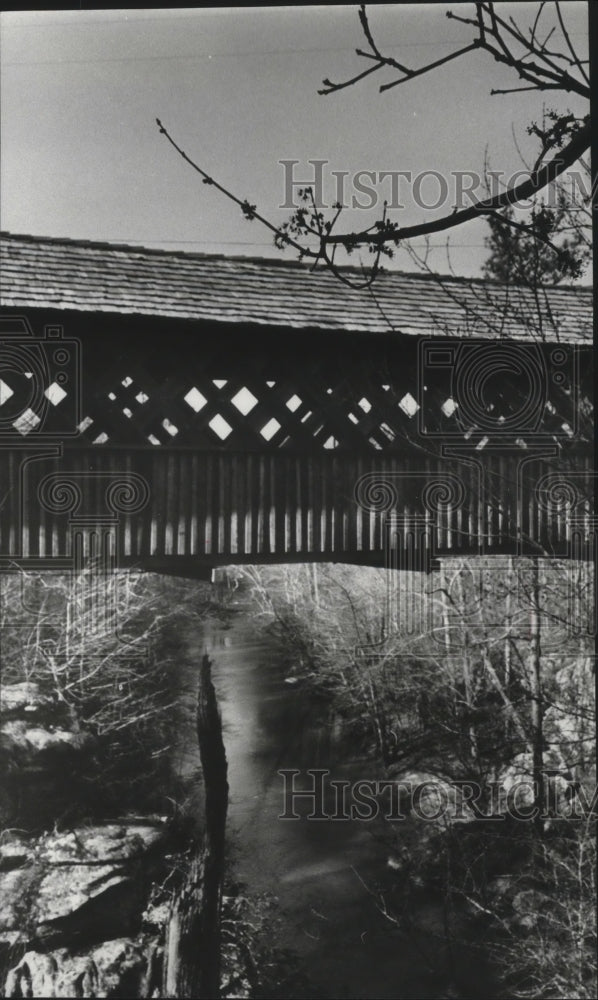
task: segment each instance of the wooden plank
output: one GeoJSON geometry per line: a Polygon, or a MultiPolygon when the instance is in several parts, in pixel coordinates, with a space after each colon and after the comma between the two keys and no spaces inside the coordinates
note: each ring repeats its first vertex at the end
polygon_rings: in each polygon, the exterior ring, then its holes
{"type": "Polygon", "coordinates": [[[350,553],[356,553],[361,551],[361,515],[362,509],[355,497],[355,490],[357,481],[359,477],[359,470],[360,466],[358,458],[356,456],[351,463],[348,470],[347,491],[347,497],[349,521],[348,534],[348,545],[350,553]]]}
{"type": "Polygon", "coordinates": [[[288,479],[288,458],[284,453],[279,451],[276,455],[272,457],[274,480],[274,488],[275,542],[275,551],[283,557],[287,550],[286,529],[287,525],[288,479]]]}
{"type": "Polygon", "coordinates": [[[293,550],[293,528],[294,506],[294,494],[295,490],[294,475],[294,458],[290,455],[285,455],[285,554],[290,554],[293,550]]]}
{"type": "Polygon", "coordinates": [[[192,453],[190,459],[188,493],[186,508],[188,523],[187,554],[192,555],[205,551],[205,539],[203,534],[200,538],[198,529],[202,512],[200,508],[198,457],[197,453],[192,453]]]}
{"type": "Polygon", "coordinates": [[[177,453],[178,476],[177,505],[177,528],[176,551],[178,555],[188,555],[189,519],[189,491],[190,456],[185,452],[177,453]]]}
{"type": "Polygon", "coordinates": [[[297,519],[299,503],[298,496],[298,472],[297,468],[298,462],[297,457],[293,455],[289,460],[289,533],[288,553],[296,553],[298,550],[298,530],[297,519]]]}
{"type": "Polygon", "coordinates": [[[276,503],[277,499],[276,492],[276,474],[275,463],[276,455],[269,455],[266,461],[268,486],[268,535],[269,551],[273,553],[277,553],[276,542],[276,503]]]}
{"type": "Polygon", "coordinates": [[[231,470],[231,462],[234,456],[222,453],[219,457],[219,470],[220,480],[219,503],[219,517],[221,528],[221,551],[226,554],[232,553],[231,528],[231,470]]]}
{"type": "Polygon", "coordinates": [[[334,454],[332,461],[332,491],[331,496],[332,518],[332,548],[335,553],[342,553],[342,484],[340,478],[340,459],[334,454]]]}
{"type": "Polygon", "coordinates": [[[259,465],[260,459],[258,455],[250,455],[248,458],[250,472],[249,477],[251,508],[251,542],[249,551],[251,555],[257,555],[259,551],[260,523],[260,496],[259,473],[259,465]]]}
{"type": "Polygon", "coordinates": [[[205,462],[204,469],[204,484],[205,506],[206,513],[204,529],[206,549],[206,554],[216,554],[218,550],[218,530],[214,507],[215,476],[214,471],[215,457],[209,453],[203,456],[205,462]]]}
{"type": "Polygon", "coordinates": [[[264,552],[265,528],[265,456],[259,455],[256,460],[258,489],[257,492],[257,546],[256,550],[259,554],[264,552]]]}
{"type": "Polygon", "coordinates": [[[168,453],[165,489],[165,508],[163,532],[163,553],[167,555],[171,555],[175,554],[174,545],[175,521],[176,498],[175,477],[175,469],[174,454],[168,453]]]}
{"type": "Polygon", "coordinates": [[[251,485],[252,465],[252,456],[247,454],[244,458],[244,496],[245,500],[244,509],[244,541],[243,552],[248,555],[251,552],[252,526],[252,505],[253,501],[251,485]]]}
{"type": "Polygon", "coordinates": [[[308,489],[307,504],[307,552],[312,553],[315,548],[314,526],[316,505],[315,500],[315,480],[313,460],[311,456],[307,456],[306,461],[306,469],[308,489]]]}
{"type": "Polygon", "coordinates": [[[229,498],[230,518],[231,546],[231,553],[237,554],[243,550],[240,547],[240,523],[243,519],[240,509],[240,493],[242,486],[243,467],[242,456],[236,454],[231,456],[230,500],[229,498]]]}
{"type": "Polygon", "coordinates": [[[328,545],[328,509],[330,486],[328,475],[329,464],[324,453],[320,457],[320,552],[326,552],[328,545]]]}
{"type": "Polygon", "coordinates": [[[310,486],[310,474],[309,461],[307,457],[302,456],[300,461],[302,498],[301,499],[301,551],[306,555],[310,550],[311,543],[310,532],[310,528],[309,507],[311,499],[310,486]]]}

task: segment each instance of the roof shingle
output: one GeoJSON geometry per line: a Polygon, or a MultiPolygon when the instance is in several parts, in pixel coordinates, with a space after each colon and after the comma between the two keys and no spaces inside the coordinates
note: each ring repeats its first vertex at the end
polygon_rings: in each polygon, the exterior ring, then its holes
{"type": "Polygon", "coordinates": [[[186,253],[44,237],[20,236],[4,233],[0,240],[2,286],[0,303],[9,308],[36,307],[169,317],[193,320],[352,331],[376,334],[394,331],[414,335],[442,335],[498,338],[559,340],[576,343],[592,341],[592,293],[590,288],[553,286],[542,290],[542,320],[530,289],[504,286],[495,282],[387,271],[380,274],[371,290],[353,290],[342,283],[325,267],[313,269],[296,262],[186,253]]]}

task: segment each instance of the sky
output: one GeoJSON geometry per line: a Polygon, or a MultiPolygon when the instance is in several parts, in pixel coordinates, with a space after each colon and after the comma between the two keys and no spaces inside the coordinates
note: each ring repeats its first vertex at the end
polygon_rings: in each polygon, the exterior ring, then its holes
{"type": "MultiPolygon", "coordinates": [[[[390,212],[390,218],[406,226],[451,211],[457,195],[455,171],[482,171],[486,151],[492,169],[507,177],[533,159],[536,146],[525,130],[531,120],[541,121],[543,104],[586,114],[582,99],[529,93],[491,96],[490,89],[517,85],[508,72],[483,52],[474,52],[380,95],[378,85],[395,77],[385,70],[331,96],[317,94],[324,77],[340,82],[368,67],[354,52],[364,44],[356,6],[320,6],[4,12],[1,25],[1,226],[10,232],[105,241],[229,255],[280,256],[267,229],[244,219],[239,209],[208,185],[178,156],[155,125],[158,116],[180,146],[209,174],[278,225],[292,214],[285,204],[285,180],[315,181],[313,160],[321,160],[322,202],[330,207],[339,193],[334,171],[345,171],[341,228],[365,227],[381,215],[380,203],[391,196],[391,180],[379,177],[382,171],[410,171],[412,181],[400,180],[399,201],[404,207],[390,212]],[[358,171],[374,172],[362,179],[372,195],[362,194],[352,181],[358,171]],[[352,199],[378,202],[374,210],[350,207],[352,199]],[[280,161],[297,160],[292,174],[280,161]]],[[[372,31],[382,50],[413,67],[442,57],[471,40],[468,28],[443,16],[454,4],[380,4],[369,8],[372,31]]],[[[477,276],[484,258],[485,223],[477,222],[452,230],[450,263],[458,274],[477,276]]],[[[582,57],[587,55],[587,10],[584,2],[561,4],[572,37],[582,57]]],[[[429,265],[447,272],[446,235],[433,236],[429,265]]],[[[499,4],[524,24],[537,4],[499,4]]],[[[404,249],[389,266],[410,270],[415,266],[404,249]]],[[[459,4],[463,15],[471,5],[459,4]]]]}

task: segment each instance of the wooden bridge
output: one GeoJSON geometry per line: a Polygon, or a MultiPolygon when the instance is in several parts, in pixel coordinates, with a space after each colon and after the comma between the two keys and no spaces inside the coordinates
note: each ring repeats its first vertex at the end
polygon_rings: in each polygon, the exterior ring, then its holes
{"type": "Polygon", "coordinates": [[[382,274],[371,292],[350,290],[327,271],[279,261],[236,259],[5,234],[2,239],[2,314],[0,330],[0,566],[68,567],[96,555],[104,564],[202,576],[217,564],[320,560],[425,568],[446,554],[543,554],[593,559],[593,420],[591,291],[578,288],[547,288],[539,303],[529,290],[490,283],[392,273],[382,274]]]}

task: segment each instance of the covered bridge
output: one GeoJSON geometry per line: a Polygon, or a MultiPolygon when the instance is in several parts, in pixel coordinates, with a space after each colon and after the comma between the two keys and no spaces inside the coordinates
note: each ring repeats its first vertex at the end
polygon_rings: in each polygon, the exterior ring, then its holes
{"type": "Polygon", "coordinates": [[[436,555],[493,553],[569,555],[591,535],[592,455],[592,291],[577,287],[551,287],[540,291],[430,275],[383,272],[370,290],[354,291],[325,270],[287,261],[214,256],[72,240],[2,234],[0,344],[0,558],[2,565],[71,565],[75,550],[107,544],[113,564],[200,576],[218,564],[322,560],[428,568],[436,555]]]}

